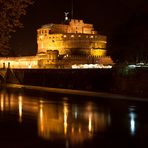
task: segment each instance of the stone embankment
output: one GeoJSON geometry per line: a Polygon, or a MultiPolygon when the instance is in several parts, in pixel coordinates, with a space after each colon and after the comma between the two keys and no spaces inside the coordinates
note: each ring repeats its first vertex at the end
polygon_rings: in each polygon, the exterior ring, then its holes
{"type": "Polygon", "coordinates": [[[148,69],[139,69],[131,70],[127,72],[121,71],[118,69],[64,69],[8,69],[6,70],[1,70],[0,73],[0,77],[1,83],[6,84],[10,83],[17,84],[26,85],[39,86],[55,88],[71,89],[78,90],[82,90],[98,92],[104,92],[113,93],[132,96],[141,97],[148,97],[148,69]]]}

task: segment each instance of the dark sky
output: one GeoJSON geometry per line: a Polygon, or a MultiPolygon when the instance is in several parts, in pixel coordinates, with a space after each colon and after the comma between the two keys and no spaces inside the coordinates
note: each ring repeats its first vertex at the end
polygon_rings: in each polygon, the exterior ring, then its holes
{"type": "MultiPolygon", "coordinates": [[[[87,23],[93,23],[95,28],[99,32],[108,36],[109,40],[111,40],[118,30],[127,30],[124,28],[128,27],[128,32],[132,26],[135,26],[135,22],[137,25],[138,19],[140,22],[142,17],[142,27],[147,24],[148,14],[148,5],[147,0],[88,0],[74,0],[74,18],[83,19],[87,23]]],[[[42,25],[49,23],[61,23],[64,18],[64,11],[71,11],[71,0],[33,0],[35,1],[33,5],[29,6],[26,16],[23,16],[21,20],[24,24],[24,28],[18,30],[13,36],[12,41],[11,39],[13,49],[16,54],[21,55],[35,54],[37,48],[36,41],[36,30],[42,25]]],[[[119,33],[120,38],[122,34],[119,33]]]]}

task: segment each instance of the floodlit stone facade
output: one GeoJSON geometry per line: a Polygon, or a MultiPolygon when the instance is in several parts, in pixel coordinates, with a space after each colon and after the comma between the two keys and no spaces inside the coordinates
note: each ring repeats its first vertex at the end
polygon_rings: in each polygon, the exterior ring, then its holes
{"type": "Polygon", "coordinates": [[[72,65],[79,64],[112,64],[113,62],[110,57],[106,57],[106,46],[107,40],[106,36],[101,35],[97,33],[94,29],[93,25],[84,23],[83,20],[75,20],[73,19],[67,23],[63,24],[50,24],[44,25],[40,28],[37,31],[37,41],[38,47],[37,54],[34,56],[18,57],[0,58],[0,68],[72,68],[72,65]]]}
{"type": "Polygon", "coordinates": [[[106,54],[106,46],[107,40],[106,36],[101,35],[96,32],[92,24],[86,24],[82,21],[84,20],[76,20],[72,19],[69,23],[70,24],[48,24],[43,26],[39,29],[37,31],[37,37],[38,49],[38,53],[45,53],[49,50],[58,50],[59,52],[59,54],[64,55],[66,54],[71,55],[86,55],[101,56],[105,56],[106,54]]]}

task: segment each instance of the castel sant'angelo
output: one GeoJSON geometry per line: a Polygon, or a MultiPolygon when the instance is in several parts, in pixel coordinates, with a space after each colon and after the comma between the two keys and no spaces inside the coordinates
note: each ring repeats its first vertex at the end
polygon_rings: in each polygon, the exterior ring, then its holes
{"type": "Polygon", "coordinates": [[[1,58],[0,63],[0,67],[2,68],[6,67],[15,68],[72,68],[77,65],[80,65],[85,68],[90,66],[91,64],[91,67],[98,65],[108,65],[113,63],[110,57],[106,56],[106,51],[107,37],[103,35],[101,35],[94,29],[93,24],[88,24],[86,23],[82,20],[73,19],[69,20],[67,16],[66,14],[65,18],[65,22],[62,24],[47,24],[42,26],[42,27],[37,30],[37,43],[38,47],[36,56],[31,56],[8,58],[1,58]]]}

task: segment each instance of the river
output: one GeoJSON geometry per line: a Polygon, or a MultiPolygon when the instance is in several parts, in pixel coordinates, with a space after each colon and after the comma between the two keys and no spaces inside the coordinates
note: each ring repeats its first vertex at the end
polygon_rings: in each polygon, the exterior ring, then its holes
{"type": "Polygon", "coordinates": [[[68,148],[73,147],[75,148],[80,147],[85,148],[96,147],[143,147],[148,145],[147,139],[148,135],[148,120],[147,116],[148,108],[148,103],[146,102],[111,99],[94,97],[90,97],[74,95],[39,92],[34,90],[13,89],[9,88],[10,89],[2,89],[0,92],[0,146],[6,148],[11,147],[18,148],[16,147],[26,148],[30,147],[34,148],[39,147],[53,147],[68,148]]]}

